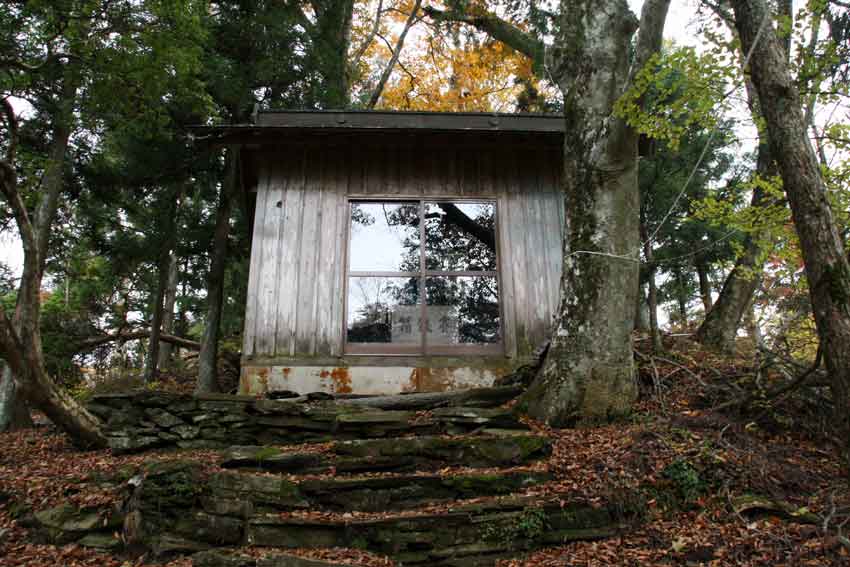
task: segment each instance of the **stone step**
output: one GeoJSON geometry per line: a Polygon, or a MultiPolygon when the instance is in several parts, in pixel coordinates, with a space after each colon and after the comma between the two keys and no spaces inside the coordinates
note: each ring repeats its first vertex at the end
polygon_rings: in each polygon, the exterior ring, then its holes
{"type": "Polygon", "coordinates": [[[514,472],[444,476],[440,475],[405,475],[382,477],[317,479],[294,481],[272,475],[228,471],[211,475],[208,482],[210,491],[203,501],[205,511],[212,514],[235,512],[248,518],[252,513],[296,510],[316,510],[376,512],[409,509],[429,504],[491,496],[508,495],[552,479],[550,473],[521,471],[514,472]]]}
{"type": "Polygon", "coordinates": [[[365,519],[313,519],[272,514],[254,516],[245,523],[244,544],[257,547],[324,548],[343,547],[356,548],[391,557],[403,565],[450,565],[465,566],[492,565],[496,560],[546,546],[559,545],[572,541],[600,539],[616,535],[622,528],[616,507],[579,504],[542,503],[520,498],[453,508],[441,513],[422,515],[404,515],[365,519]]]}
{"type": "Polygon", "coordinates": [[[96,396],[87,408],[104,420],[110,445],[113,451],[123,453],[139,451],[154,447],[174,446],[185,449],[222,448],[234,444],[290,444],[324,442],[332,440],[382,438],[410,435],[461,434],[487,429],[528,430],[508,409],[457,406],[436,408],[427,412],[408,410],[389,410],[354,404],[359,400],[341,401],[320,401],[260,400],[244,396],[206,396],[195,398],[159,392],[96,396]]]}
{"type": "MultiPolygon", "coordinates": [[[[599,539],[617,534],[639,522],[645,490],[619,491],[613,499],[577,500],[567,495],[491,497],[459,505],[374,513],[358,512],[332,512],[313,509],[310,498],[327,499],[328,481],[296,484],[297,493],[280,476],[265,475],[278,483],[262,487],[261,496],[241,494],[231,472],[209,474],[207,464],[193,461],[164,461],[145,464],[129,483],[123,501],[82,508],[66,505],[32,515],[30,528],[45,541],[61,544],[74,542],[95,547],[118,546],[128,553],[161,559],[213,549],[243,547],[289,549],[353,548],[393,558],[400,565],[471,566],[492,565],[498,558],[513,557],[530,550],[576,540],[599,539]],[[233,490],[216,503],[216,490],[233,490]],[[265,501],[255,508],[250,499],[265,501]],[[281,510],[289,505],[296,510],[281,510]],[[280,493],[272,494],[276,485],[280,493]]],[[[367,479],[360,487],[392,492],[403,480],[367,479]]],[[[331,485],[345,492],[352,482],[331,485]]],[[[330,506],[347,504],[333,499],[330,506]]],[[[473,490],[463,486],[452,490],[473,490]]],[[[385,500],[392,506],[392,496],[385,500]]],[[[396,494],[398,504],[404,500],[396,494]]]]}
{"type": "Polygon", "coordinates": [[[197,553],[192,556],[192,567],[350,567],[350,563],[343,563],[305,558],[285,553],[271,553],[262,557],[256,557],[244,554],[235,549],[226,551],[218,550],[210,550],[197,553]]]}
{"type": "Polygon", "coordinates": [[[326,473],[333,470],[337,473],[350,473],[382,471],[430,470],[453,466],[459,466],[475,468],[493,468],[519,466],[543,458],[551,453],[551,443],[547,437],[531,434],[516,435],[484,435],[461,437],[424,436],[387,439],[372,439],[334,442],[326,452],[287,452],[280,448],[253,446],[232,447],[226,451],[220,465],[225,468],[250,469],[264,471],[302,473],[326,473]]]}

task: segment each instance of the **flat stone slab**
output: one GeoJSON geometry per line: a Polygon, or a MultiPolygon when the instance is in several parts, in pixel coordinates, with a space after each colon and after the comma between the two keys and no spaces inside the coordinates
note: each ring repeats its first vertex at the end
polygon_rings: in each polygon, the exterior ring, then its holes
{"type": "Polygon", "coordinates": [[[315,399],[311,397],[279,400],[256,399],[249,396],[209,395],[194,397],[163,392],[138,392],[126,394],[95,396],[87,407],[105,422],[109,445],[115,453],[131,453],[159,447],[202,448],[220,448],[235,444],[290,444],[362,439],[393,438],[403,435],[463,434],[484,429],[529,430],[509,410],[458,405],[477,401],[502,399],[507,393],[500,389],[479,389],[438,394],[415,394],[389,397],[398,405],[371,406],[386,398],[315,399]],[[436,403],[450,403],[450,407],[431,408],[436,403]],[[425,414],[416,411],[424,408],[433,410],[425,414]]]}
{"type": "Polygon", "coordinates": [[[248,516],[251,512],[243,506],[250,505],[250,511],[283,511],[305,509],[316,510],[378,512],[388,510],[410,509],[427,504],[486,496],[508,495],[551,479],[551,474],[543,472],[517,472],[447,476],[437,475],[407,475],[387,477],[339,478],[324,480],[306,480],[294,482],[277,476],[229,471],[212,475],[209,480],[211,495],[204,503],[205,510],[211,514],[232,513],[248,516]]]}
{"type": "Polygon", "coordinates": [[[260,547],[320,548],[325,547],[355,547],[390,556],[403,565],[490,565],[498,558],[546,546],[563,544],[570,541],[601,539],[615,535],[620,528],[616,519],[616,511],[590,505],[535,504],[526,499],[459,507],[440,514],[409,516],[395,516],[363,520],[316,520],[272,514],[254,516],[247,521],[245,530],[246,544],[260,547]]]}
{"type": "Polygon", "coordinates": [[[192,563],[194,567],[350,567],[350,565],[334,562],[304,558],[292,554],[276,553],[260,558],[256,558],[236,552],[217,550],[209,550],[192,555],[192,563]]]}
{"type": "Polygon", "coordinates": [[[551,443],[546,437],[530,434],[526,435],[453,437],[427,436],[386,439],[372,439],[335,442],[327,453],[286,453],[274,447],[248,446],[232,447],[226,451],[220,465],[225,468],[238,468],[282,472],[317,473],[327,472],[333,468],[338,472],[390,471],[399,470],[424,470],[449,466],[459,466],[476,468],[509,467],[526,464],[547,456],[551,451],[551,443]]]}

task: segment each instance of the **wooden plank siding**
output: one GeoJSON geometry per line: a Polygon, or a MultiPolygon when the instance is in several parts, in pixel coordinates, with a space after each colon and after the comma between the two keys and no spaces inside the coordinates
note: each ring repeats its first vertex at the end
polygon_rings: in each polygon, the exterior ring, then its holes
{"type": "Polygon", "coordinates": [[[389,197],[489,198],[497,201],[498,244],[505,355],[511,358],[528,356],[548,335],[559,294],[563,208],[559,187],[560,162],[557,149],[547,147],[518,150],[510,146],[484,148],[444,145],[429,147],[387,144],[287,147],[265,150],[255,158],[259,168],[243,349],[245,360],[289,360],[307,363],[313,358],[325,360],[344,355],[344,302],[347,249],[348,199],[360,197],[389,197]]]}

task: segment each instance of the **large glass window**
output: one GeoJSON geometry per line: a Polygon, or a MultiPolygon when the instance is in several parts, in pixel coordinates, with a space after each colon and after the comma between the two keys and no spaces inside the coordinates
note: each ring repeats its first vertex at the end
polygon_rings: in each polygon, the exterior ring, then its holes
{"type": "Polygon", "coordinates": [[[346,350],[350,353],[373,354],[465,354],[502,353],[502,339],[497,256],[496,215],[495,202],[422,200],[418,201],[350,201],[346,325],[346,350]]]}

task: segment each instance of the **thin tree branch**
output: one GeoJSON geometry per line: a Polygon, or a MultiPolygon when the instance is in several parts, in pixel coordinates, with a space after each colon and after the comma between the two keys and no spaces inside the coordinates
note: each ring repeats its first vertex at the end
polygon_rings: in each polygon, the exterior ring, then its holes
{"type": "Polygon", "coordinates": [[[352,66],[356,67],[368,48],[374,40],[380,28],[380,21],[383,11],[383,0],[378,0],[378,4],[375,17],[374,23],[370,33],[364,40],[360,47],[355,54],[352,60],[353,61],[352,66]]]}
{"type": "MultiPolygon", "coordinates": [[[[84,352],[112,342],[125,342],[127,341],[148,338],[151,334],[149,330],[143,331],[125,332],[110,334],[102,336],[89,338],[77,343],[76,348],[77,352],[84,352]]],[[[158,337],[161,342],[166,342],[182,348],[193,350],[200,350],[201,343],[172,335],[162,334],[158,337]]]]}
{"type": "Polygon", "coordinates": [[[429,6],[422,10],[432,19],[439,22],[456,22],[470,25],[519,52],[524,54],[533,60],[536,65],[542,68],[544,63],[545,43],[491,13],[485,12],[477,14],[468,14],[453,10],[449,11],[441,11],[429,6]]]}
{"type": "Polygon", "coordinates": [[[663,37],[663,32],[670,3],[670,0],[646,0],[642,6],[635,56],[635,60],[631,74],[632,78],[644,67],[652,55],[660,51],[663,37]]]}
{"type": "Polygon", "coordinates": [[[416,19],[421,6],[421,0],[416,0],[403,29],[393,50],[391,57],[383,71],[378,83],[370,98],[367,107],[370,110],[374,108],[380,98],[382,93],[402,50],[406,36],[416,19]]]}

